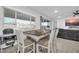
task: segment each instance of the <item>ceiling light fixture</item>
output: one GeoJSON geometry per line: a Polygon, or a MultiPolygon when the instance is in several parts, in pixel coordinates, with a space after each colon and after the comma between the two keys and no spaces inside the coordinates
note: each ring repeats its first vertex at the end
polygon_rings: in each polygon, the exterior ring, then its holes
{"type": "Polygon", "coordinates": [[[56,10],[55,9],[54,13],[58,13],[60,11],[56,10]]]}
{"type": "Polygon", "coordinates": [[[58,18],[61,18],[61,16],[58,16],[58,18]]]}

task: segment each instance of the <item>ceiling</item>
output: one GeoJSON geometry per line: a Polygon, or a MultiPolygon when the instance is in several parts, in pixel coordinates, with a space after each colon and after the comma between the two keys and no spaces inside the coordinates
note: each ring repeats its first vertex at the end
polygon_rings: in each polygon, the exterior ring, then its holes
{"type": "Polygon", "coordinates": [[[34,11],[46,16],[51,19],[53,20],[56,19],[61,19],[65,18],[70,17],[73,15],[72,13],[77,10],[79,10],[79,6],[26,6],[29,8],[34,11]]]}

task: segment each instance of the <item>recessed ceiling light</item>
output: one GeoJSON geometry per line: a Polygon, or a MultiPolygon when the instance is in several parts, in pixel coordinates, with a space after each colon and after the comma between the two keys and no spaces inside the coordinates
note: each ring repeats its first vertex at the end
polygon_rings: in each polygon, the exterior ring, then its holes
{"type": "Polygon", "coordinates": [[[55,9],[54,13],[58,13],[60,11],[56,10],[55,9]]]}
{"type": "Polygon", "coordinates": [[[61,16],[58,16],[58,18],[61,18],[61,16]]]}

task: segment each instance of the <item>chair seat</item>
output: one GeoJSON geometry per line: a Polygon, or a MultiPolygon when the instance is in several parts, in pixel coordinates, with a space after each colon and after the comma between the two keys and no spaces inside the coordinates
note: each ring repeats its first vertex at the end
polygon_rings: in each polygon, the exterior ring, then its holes
{"type": "Polygon", "coordinates": [[[25,39],[24,42],[24,46],[25,46],[29,45],[33,43],[33,41],[29,39],[25,39]]]}
{"type": "Polygon", "coordinates": [[[38,41],[38,44],[48,47],[49,37],[49,35],[43,38],[38,41]]]}
{"type": "MultiPolygon", "coordinates": [[[[24,41],[24,46],[30,45],[30,44],[34,43],[34,42],[31,37],[27,36],[26,40],[25,38],[24,41]]],[[[21,45],[22,45],[21,41],[20,44],[21,45]]]]}
{"type": "Polygon", "coordinates": [[[48,39],[43,39],[39,41],[38,44],[48,47],[48,39]]]}

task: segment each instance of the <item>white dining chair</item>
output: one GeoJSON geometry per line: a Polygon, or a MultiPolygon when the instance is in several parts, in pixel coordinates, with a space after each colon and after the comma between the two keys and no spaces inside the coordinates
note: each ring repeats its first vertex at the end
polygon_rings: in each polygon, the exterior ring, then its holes
{"type": "Polygon", "coordinates": [[[30,37],[28,37],[25,35],[24,35],[22,31],[17,31],[17,35],[18,43],[18,52],[21,53],[31,53],[35,52],[35,45],[34,41],[32,41],[30,37]]]}
{"type": "Polygon", "coordinates": [[[52,30],[50,34],[50,35],[47,36],[39,40],[37,44],[37,53],[52,53],[54,50],[54,34],[55,30],[52,30]]]}

